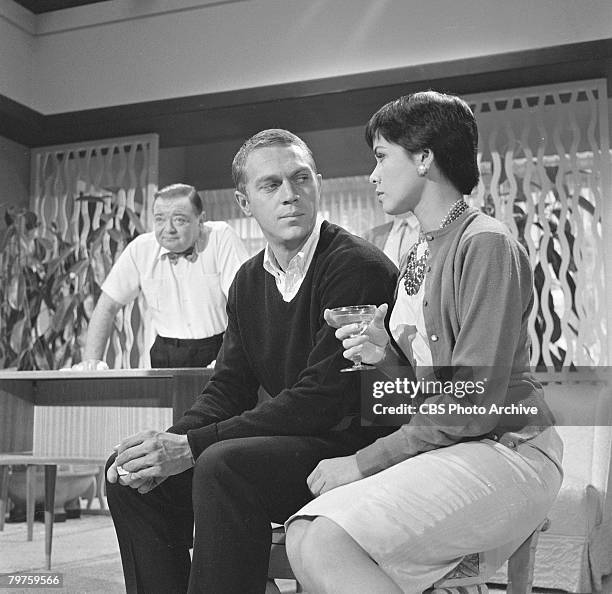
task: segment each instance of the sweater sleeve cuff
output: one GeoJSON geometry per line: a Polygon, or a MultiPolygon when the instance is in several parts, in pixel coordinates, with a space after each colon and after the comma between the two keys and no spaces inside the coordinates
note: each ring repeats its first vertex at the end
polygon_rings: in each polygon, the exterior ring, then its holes
{"type": "Polygon", "coordinates": [[[205,449],[218,441],[217,426],[215,422],[213,424],[200,428],[187,431],[187,439],[191,449],[195,461],[205,449]]]}
{"type": "Polygon", "coordinates": [[[365,477],[375,474],[391,466],[393,462],[382,442],[379,440],[356,452],[356,461],[361,474],[365,477]]]}
{"type": "Polygon", "coordinates": [[[385,348],[383,357],[376,365],[377,369],[386,375],[391,378],[397,378],[398,370],[407,368],[405,367],[410,364],[404,359],[403,361],[402,359],[392,344],[388,343],[385,348]]]}
{"type": "Polygon", "coordinates": [[[180,420],[165,431],[169,433],[180,434],[186,434],[189,428],[189,427],[186,423],[184,424],[180,420]]]}

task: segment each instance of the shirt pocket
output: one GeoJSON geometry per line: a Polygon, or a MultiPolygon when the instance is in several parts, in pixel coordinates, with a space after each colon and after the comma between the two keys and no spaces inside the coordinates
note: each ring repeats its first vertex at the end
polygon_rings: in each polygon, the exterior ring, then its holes
{"type": "Polygon", "coordinates": [[[165,281],[162,279],[142,279],[142,292],[145,298],[148,307],[158,310],[162,309],[162,301],[164,294],[164,289],[165,281]]]}
{"type": "Polygon", "coordinates": [[[188,283],[188,291],[186,286],[184,298],[188,301],[195,305],[206,304],[210,306],[224,306],[220,284],[220,274],[216,273],[208,273],[206,274],[199,274],[190,276],[188,283]]]}

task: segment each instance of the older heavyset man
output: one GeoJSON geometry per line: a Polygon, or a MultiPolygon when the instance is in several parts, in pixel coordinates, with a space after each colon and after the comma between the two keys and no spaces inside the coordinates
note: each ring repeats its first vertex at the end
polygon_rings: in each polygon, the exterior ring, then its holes
{"type": "Polygon", "coordinates": [[[95,363],[101,360],[112,328],[113,321],[120,308],[134,299],[142,292],[151,315],[156,337],[150,352],[152,367],[204,367],[216,358],[227,322],[226,307],[228,290],[238,268],[249,257],[238,235],[225,222],[205,222],[200,199],[192,185],[175,184],[164,188],[155,194],[153,206],[154,232],[142,234],[129,243],[111,270],[102,288],[102,292],[91,319],[83,358],[88,367],[95,367],[95,363]]]}
{"type": "Polygon", "coordinates": [[[193,406],[168,432],[147,431],[125,439],[117,448],[117,459],[110,458],[107,474],[107,495],[120,546],[127,592],[206,592],[212,594],[261,593],[265,591],[271,535],[271,521],[280,523],[312,497],[305,479],[321,459],[352,454],[386,432],[383,428],[361,428],[359,416],[359,373],[339,373],[346,364],[332,329],[323,321],[324,309],[351,304],[384,303],[393,296],[396,268],[377,248],[318,216],[321,181],[310,150],[302,140],[285,130],[266,130],[247,140],[232,163],[237,201],[244,212],[257,220],[267,241],[266,249],[244,264],[237,273],[228,298],[228,325],[213,376],[193,406]],[[257,391],[260,386],[273,397],[258,403],[257,391]],[[195,519],[195,534],[192,563],[189,554],[195,519]]]}

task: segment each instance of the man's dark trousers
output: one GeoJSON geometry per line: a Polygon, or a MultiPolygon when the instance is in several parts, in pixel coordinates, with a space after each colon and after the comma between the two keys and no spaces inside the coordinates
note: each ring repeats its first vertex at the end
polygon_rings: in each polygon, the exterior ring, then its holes
{"type": "Polygon", "coordinates": [[[150,350],[151,367],[156,368],[182,368],[205,367],[215,360],[223,341],[223,333],[208,338],[198,339],[179,339],[157,336],[150,350]]]}
{"type": "Polygon", "coordinates": [[[152,491],[143,495],[128,487],[107,483],[107,497],[119,541],[127,592],[145,594],[194,593],[217,594],[264,594],[267,575],[271,535],[270,522],[281,523],[313,497],[306,486],[306,478],[320,460],[350,454],[372,441],[343,432],[327,434],[323,437],[281,436],[249,437],[218,442],[205,450],[199,457],[193,469],[167,479],[152,491]],[[193,559],[190,564],[189,550],[195,522],[193,559]]]}

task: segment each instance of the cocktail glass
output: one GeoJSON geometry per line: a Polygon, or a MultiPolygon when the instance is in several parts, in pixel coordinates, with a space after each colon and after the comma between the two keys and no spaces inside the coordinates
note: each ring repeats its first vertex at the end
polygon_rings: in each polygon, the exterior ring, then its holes
{"type": "MultiPolygon", "coordinates": [[[[354,306],[347,306],[335,308],[330,310],[330,319],[328,323],[334,328],[338,328],[353,324],[357,324],[355,331],[350,334],[351,339],[352,338],[363,334],[374,317],[376,310],[376,306],[372,305],[356,305],[354,306]]],[[[339,370],[343,372],[361,371],[361,370],[374,368],[373,365],[362,363],[360,354],[353,356],[353,366],[339,370]]]]}

